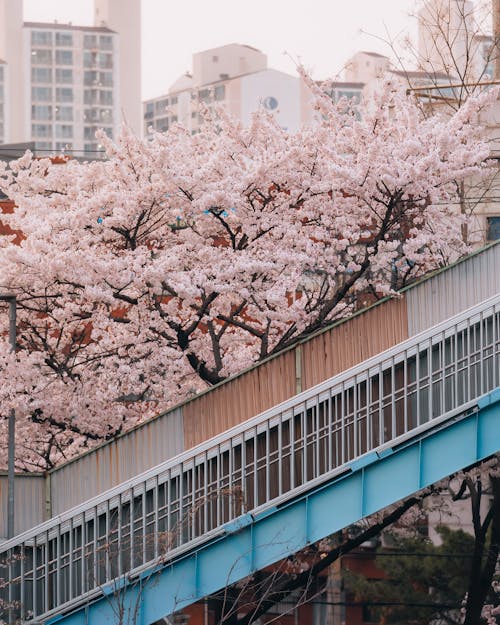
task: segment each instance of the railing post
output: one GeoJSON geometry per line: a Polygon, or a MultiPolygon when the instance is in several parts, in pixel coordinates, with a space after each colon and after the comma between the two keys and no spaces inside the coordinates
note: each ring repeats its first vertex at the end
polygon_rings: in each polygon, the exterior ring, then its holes
{"type": "MultiPolygon", "coordinates": [[[[15,461],[15,409],[11,408],[9,412],[8,425],[8,509],[7,538],[12,538],[14,535],[14,512],[15,500],[14,483],[15,461]]],[[[17,315],[16,296],[12,294],[0,295],[0,301],[6,301],[9,305],[9,342],[11,351],[15,353],[16,345],[16,331],[17,315]]]]}

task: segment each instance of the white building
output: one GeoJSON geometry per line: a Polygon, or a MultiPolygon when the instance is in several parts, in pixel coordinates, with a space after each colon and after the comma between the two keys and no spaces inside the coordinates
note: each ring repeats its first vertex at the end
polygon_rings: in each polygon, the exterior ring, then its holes
{"type": "Polygon", "coordinates": [[[23,22],[23,0],[0,0],[0,58],[3,62],[0,73],[0,97],[1,130],[0,141],[11,143],[34,141],[37,150],[51,152],[65,150],[92,154],[101,150],[94,133],[102,127],[109,136],[117,136],[123,116],[138,133],[141,129],[140,68],[140,0],[95,0],[95,26],[76,26],[71,24],[23,22]]]}
{"type": "Polygon", "coordinates": [[[310,102],[310,93],[301,78],[267,67],[267,56],[260,51],[247,45],[231,44],[204,51],[193,55],[193,72],[180,77],[169,89],[167,94],[148,100],[144,104],[144,134],[148,136],[150,127],[163,132],[173,123],[179,121],[194,133],[198,130],[202,119],[200,113],[200,102],[210,106],[215,103],[224,104],[226,110],[247,126],[250,122],[252,113],[262,107],[275,114],[281,126],[291,132],[295,131],[304,123],[312,120],[313,112],[310,102]]]}
{"type": "Polygon", "coordinates": [[[427,0],[418,13],[418,54],[420,69],[430,72],[445,73],[460,81],[470,82],[491,79],[493,74],[492,59],[492,37],[481,30],[490,30],[491,26],[487,19],[476,12],[474,3],[469,0],[427,0]]]}
{"type": "Polygon", "coordinates": [[[388,57],[375,52],[367,51],[359,51],[350,58],[346,64],[345,69],[345,78],[347,82],[368,83],[373,80],[381,77],[389,70],[391,65],[388,57]]]}

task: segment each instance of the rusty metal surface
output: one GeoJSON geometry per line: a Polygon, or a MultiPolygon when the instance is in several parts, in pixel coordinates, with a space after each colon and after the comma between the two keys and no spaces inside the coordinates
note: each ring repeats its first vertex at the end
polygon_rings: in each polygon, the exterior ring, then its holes
{"type": "Polygon", "coordinates": [[[408,338],[408,333],[406,313],[406,300],[404,296],[401,298],[385,302],[373,307],[342,323],[312,338],[301,345],[302,357],[301,361],[302,379],[302,389],[306,390],[330,377],[351,367],[358,363],[387,349],[408,338]]]}
{"type": "Polygon", "coordinates": [[[293,349],[254,367],[221,385],[142,425],[130,432],[50,472],[51,514],[57,514],[133,476],[178,453],[210,438],[283,401],[374,355],[500,291],[500,244],[491,246],[467,259],[407,289],[401,298],[381,303],[304,341],[293,349]]]}
{"type": "Polygon", "coordinates": [[[194,399],[183,406],[185,445],[186,449],[206,440],[291,397],[296,393],[295,356],[294,350],[290,350],[249,370],[245,373],[194,399]]]}
{"type": "MultiPolygon", "coordinates": [[[[15,487],[15,523],[14,521],[15,534],[18,534],[29,529],[45,520],[44,508],[45,492],[45,477],[41,474],[20,474],[15,476],[14,489],[15,487]]],[[[7,474],[3,472],[0,476],[0,540],[4,539],[7,535],[7,493],[8,489],[7,474]]]]}
{"type": "Polygon", "coordinates": [[[51,515],[58,514],[174,456],[183,451],[183,425],[181,409],[176,409],[158,418],[154,419],[108,443],[101,446],[49,472],[51,496],[51,515]]]}

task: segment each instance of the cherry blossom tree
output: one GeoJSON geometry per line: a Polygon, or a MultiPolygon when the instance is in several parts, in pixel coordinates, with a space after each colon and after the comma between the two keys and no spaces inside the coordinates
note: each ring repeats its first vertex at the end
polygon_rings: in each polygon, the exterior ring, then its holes
{"type": "MultiPolygon", "coordinates": [[[[488,173],[488,147],[476,122],[479,110],[497,97],[491,93],[469,101],[451,116],[423,118],[416,103],[389,86],[361,118],[343,102],[335,105],[309,80],[317,101],[318,122],[294,134],[286,133],[269,113],[257,112],[248,129],[222,112],[208,113],[200,133],[192,136],[180,124],[148,141],[138,139],[126,128],[116,144],[100,134],[108,156],[103,162],[55,164],[27,153],[20,160],[1,166],[0,187],[16,204],[16,210],[2,219],[26,238],[16,247],[7,236],[0,242],[1,289],[17,295],[19,320],[17,354],[10,354],[6,343],[0,347],[2,415],[13,405],[18,415],[18,467],[44,469],[92,444],[111,436],[311,334],[337,318],[348,315],[360,303],[389,294],[424,272],[443,266],[467,251],[460,235],[464,217],[455,213],[456,181],[488,173]]],[[[4,313],[0,321],[2,331],[8,322],[4,313]]]]}

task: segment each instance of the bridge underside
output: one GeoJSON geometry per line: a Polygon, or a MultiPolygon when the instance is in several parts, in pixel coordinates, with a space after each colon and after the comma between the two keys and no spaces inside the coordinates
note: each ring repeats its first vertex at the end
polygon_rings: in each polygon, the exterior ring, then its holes
{"type": "Polygon", "coordinates": [[[365,517],[417,492],[452,474],[487,458],[500,450],[500,388],[478,401],[477,406],[467,414],[459,415],[399,446],[367,454],[348,466],[347,471],[297,496],[293,500],[258,513],[245,515],[225,526],[222,534],[194,549],[188,555],[167,563],[159,563],[154,570],[148,569],[135,578],[108,585],[101,594],[70,614],[55,616],[44,622],[68,625],[99,625],[125,623],[148,625],[272,564],[360,520],[365,517]]]}

